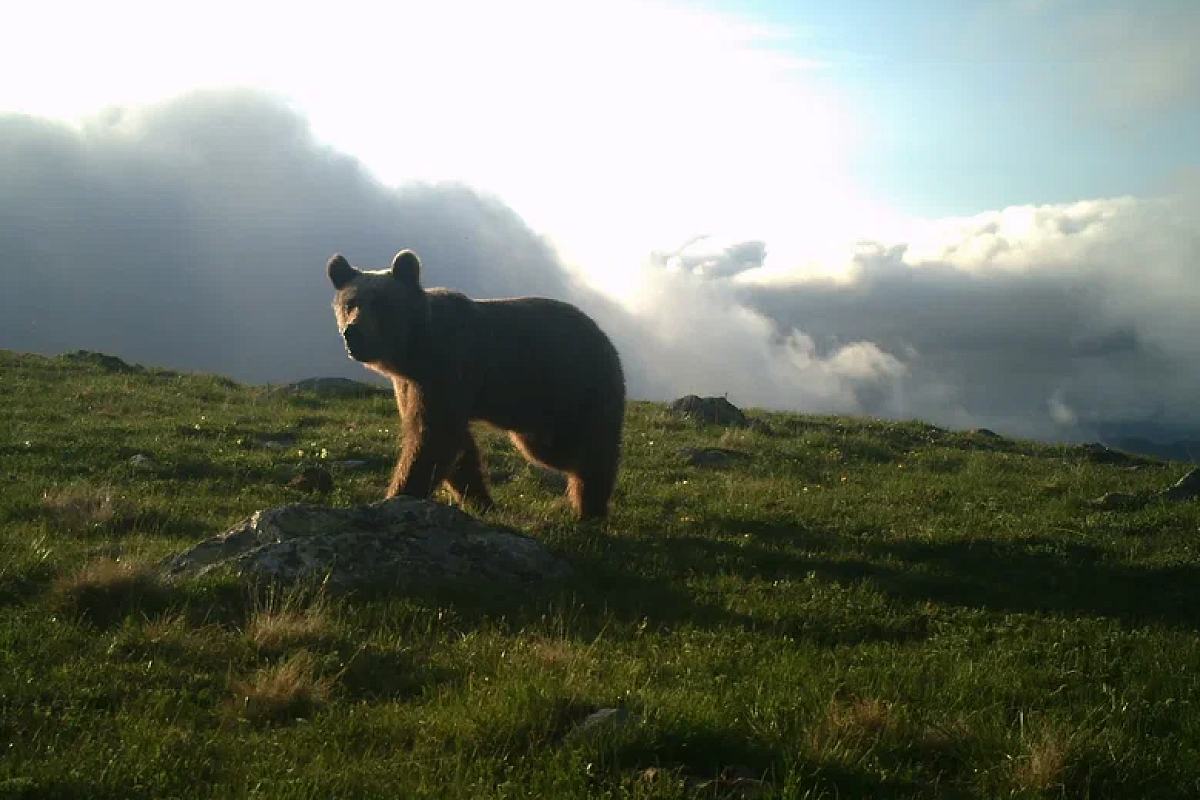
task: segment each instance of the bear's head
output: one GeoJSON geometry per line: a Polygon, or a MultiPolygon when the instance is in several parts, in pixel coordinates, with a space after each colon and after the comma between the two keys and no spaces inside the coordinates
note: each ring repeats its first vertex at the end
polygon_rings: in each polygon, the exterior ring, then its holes
{"type": "Polygon", "coordinates": [[[333,305],[338,325],[350,358],[368,365],[383,363],[397,365],[403,360],[413,327],[429,316],[426,296],[420,284],[420,262],[416,254],[409,250],[403,250],[394,257],[390,270],[364,271],[352,266],[341,253],[334,255],[327,264],[327,273],[336,291],[333,305]]]}

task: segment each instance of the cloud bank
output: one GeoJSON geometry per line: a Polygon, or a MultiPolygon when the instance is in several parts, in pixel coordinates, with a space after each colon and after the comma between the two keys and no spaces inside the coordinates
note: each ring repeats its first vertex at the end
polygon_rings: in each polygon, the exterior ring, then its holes
{"type": "Polygon", "coordinates": [[[619,301],[600,295],[561,263],[554,249],[499,200],[461,185],[416,183],[387,189],[354,160],[315,142],[304,119],[268,96],[244,92],[195,93],[165,104],[103,115],[77,129],[31,117],[0,116],[0,347],[51,354],[82,347],[149,364],[222,373],[246,381],[278,382],[316,375],[369,376],[346,359],[334,327],[323,263],[336,250],[363,266],[383,266],[401,246],[423,255],[426,284],[451,286],[479,298],[537,293],[574,301],[601,320],[623,354],[633,396],[661,400],[687,393],[726,394],[739,405],[908,418],[1044,438],[1092,438],[1107,431],[1156,431],[1189,436],[1200,430],[1200,316],[1200,206],[1194,194],[1149,200],[1127,198],[1005,211],[915,225],[903,240],[864,241],[839,264],[774,263],[772,241],[719,242],[703,237],[648,255],[635,288],[619,301]]]}
{"type": "Polygon", "coordinates": [[[322,272],[324,260],[338,250],[365,267],[383,267],[400,247],[414,247],[427,262],[427,282],[452,285],[478,297],[537,292],[577,298],[582,292],[558,264],[553,250],[500,201],[455,185],[410,185],[395,191],[381,186],[352,159],[315,144],[303,120],[278,103],[255,93],[198,93],[174,102],[91,121],[80,131],[28,117],[0,117],[0,241],[6,290],[0,297],[0,344],[44,353],[83,347],[116,353],[135,360],[227,374],[243,380],[282,381],[313,372],[359,374],[339,350],[329,308],[331,293],[322,272]]]}
{"type": "Polygon", "coordinates": [[[1200,411],[1193,402],[1200,387],[1200,322],[1192,312],[1200,298],[1196,280],[1200,259],[1199,217],[1182,198],[1155,201],[1119,200],[1037,208],[1013,208],[943,225],[932,242],[861,246],[845,278],[773,282],[742,289],[745,301],[783,327],[801,326],[824,351],[850,340],[865,340],[900,358],[907,371],[864,411],[894,416],[920,416],[955,426],[982,425],[1033,437],[1090,437],[1124,425],[1164,424],[1186,430],[1200,429],[1200,411]]]}

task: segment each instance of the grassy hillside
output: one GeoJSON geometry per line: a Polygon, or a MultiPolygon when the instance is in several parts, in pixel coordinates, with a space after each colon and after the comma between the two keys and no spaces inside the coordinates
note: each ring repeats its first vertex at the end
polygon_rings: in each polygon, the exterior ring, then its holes
{"type": "Polygon", "coordinates": [[[338,401],[275,394],[216,378],[0,352],[0,797],[544,798],[601,797],[1126,797],[1185,798],[1200,794],[1200,503],[1152,504],[1133,512],[1096,512],[1085,502],[1106,492],[1164,489],[1184,472],[1181,465],[1094,464],[1084,451],[946,431],[921,424],[760,413],[775,433],[693,424],[651,403],[630,403],[624,469],[608,530],[573,526],[564,503],[495,433],[483,434],[501,521],[529,532],[575,563],[579,577],[566,586],[333,597],[311,589],[252,591],[228,581],[164,587],[143,565],[229,527],[259,508],[312,499],[286,484],[300,463],[366,460],[363,470],[330,467],[336,486],[325,502],[344,506],[380,498],[395,454],[395,406],[388,395],[338,401]],[[720,466],[692,467],[680,449],[717,446],[745,453],[720,466]],[[600,708],[622,708],[622,720],[589,737],[571,734],[578,722],[600,708]]]}

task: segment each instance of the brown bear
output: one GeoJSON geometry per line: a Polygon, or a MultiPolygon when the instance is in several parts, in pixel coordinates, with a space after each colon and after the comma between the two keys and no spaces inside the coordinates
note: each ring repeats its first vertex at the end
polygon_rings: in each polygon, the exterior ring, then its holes
{"type": "Polygon", "coordinates": [[[565,302],[535,297],[475,301],[453,290],[421,287],[419,258],[405,249],[396,255],[389,270],[363,272],[337,253],[328,261],[327,272],[336,292],[333,306],[349,357],[392,379],[402,424],[401,453],[386,497],[402,494],[427,498],[444,480],[456,499],[486,510],[493,504],[484,479],[480,454],[467,424],[480,419],[508,432],[515,445],[528,459],[567,474],[569,498],[579,518],[605,517],[617,477],[625,401],[625,380],[617,350],[599,326],[579,309],[565,302]]]}

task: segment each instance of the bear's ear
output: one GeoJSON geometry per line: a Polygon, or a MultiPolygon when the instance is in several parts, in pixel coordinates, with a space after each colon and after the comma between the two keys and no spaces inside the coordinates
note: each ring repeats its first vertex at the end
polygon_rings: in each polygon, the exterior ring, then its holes
{"type": "Polygon", "coordinates": [[[349,263],[343,255],[339,254],[335,254],[329,261],[327,265],[327,273],[335,289],[340,290],[358,275],[359,271],[349,263]]]}
{"type": "Polygon", "coordinates": [[[420,262],[416,254],[410,250],[404,249],[395,256],[391,266],[392,275],[411,288],[420,288],[420,262]]]}

